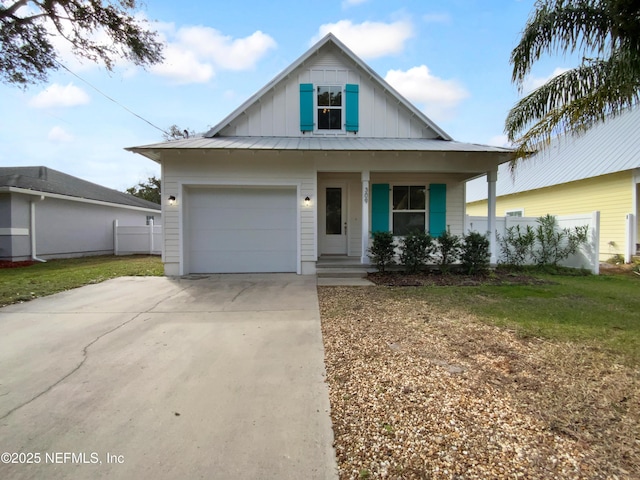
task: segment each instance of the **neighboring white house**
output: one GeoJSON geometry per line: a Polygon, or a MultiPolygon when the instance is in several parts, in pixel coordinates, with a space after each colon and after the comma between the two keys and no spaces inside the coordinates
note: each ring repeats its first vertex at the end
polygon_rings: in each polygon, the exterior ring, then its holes
{"type": "MultiPolygon", "coordinates": [[[[640,108],[634,108],[594,126],[582,135],[556,138],[548,147],[518,165],[513,176],[506,165],[500,165],[496,188],[496,215],[501,216],[509,215],[537,217],[547,214],[564,216],[600,212],[599,249],[601,262],[615,255],[622,255],[628,263],[638,249],[640,219],[640,108]]],[[[486,177],[469,181],[467,188],[467,214],[472,215],[487,215],[487,186],[486,177]]]]}
{"type": "Polygon", "coordinates": [[[482,174],[496,175],[498,165],[511,159],[510,149],[456,142],[424,114],[405,99],[334,36],[329,34],[202,137],[128,148],[162,165],[165,274],[170,275],[224,272],[294,272],[314,275],[319,256],[338,255],[368,264],[367,251],[372,231],[391,231],[399,237],[414,229],[422,229],[437,237],[446,229],[456,234],[463,234],[465,209],[465,181],[482,174]]]}
{"type": "Polygon", "coordinates": [[[158,205],[122,192],[106,188],[49,168],[48,167],[0,167],[0,260],[17,261],[108,254],[114,254],[114,219],[124,226],[145,225],[151,220],[161,225],[161,211],[158,205]]]}

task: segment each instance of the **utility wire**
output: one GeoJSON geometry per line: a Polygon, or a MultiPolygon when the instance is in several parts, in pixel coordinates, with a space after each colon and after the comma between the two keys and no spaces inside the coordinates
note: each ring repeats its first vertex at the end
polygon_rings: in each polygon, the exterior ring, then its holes
{"type": "Polygon", "coordinates": [[[145,122],[154,128],[160,131],[166,135],[170,135],[165,130],[157,126],[148,120],[139,115],[127,107],[123,105],[116,100],[106,94],[100,90],[88,81],[78,75],[72,71],[64,65],[58,61],[54,59],[57,64],[72,75],[88,85],[93,89],[106,98],[136,117],[145,122]]]}

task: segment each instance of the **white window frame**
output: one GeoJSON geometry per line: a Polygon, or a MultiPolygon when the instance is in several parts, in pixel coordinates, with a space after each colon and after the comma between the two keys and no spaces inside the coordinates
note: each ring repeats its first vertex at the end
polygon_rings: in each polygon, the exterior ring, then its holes
{"type": "Polygon", "coordinates": [[[402,184],[394,184],[390,185],[391,190],[390,199],[390,228],[394,237],[404,237],[405,235],[396,234],[394,228],[394,213],[424,213],[424,232],[428,231],[428,185],[426,184],[400,183],[402,184]],[[397,187],[422,187],[424,190],[425,199],[424,205],[424,209],[412,209],[394,210],[394,189],[397,187]]]}
{"type": "Polygon", "coordinates": [[[346,113],[345,106],[345,85],[326,83],[321,84],[314,84],[314,104],[315,126],[315,131],[319,133],[345,133],[345,117],[346,113]],[[341,92],[341,103],[340,107],[330,106],[327,108],[341,111],[340,119],[340,129],[320,128],[319,113],[320,106],[318,104],[319,88],[338,88],[341,92]]]}
{"type": "Polygon", "coordinates": [[[505,210],[505,216],[518,217],[524,217],[524,208],[517,208],[513,209],[505,210]]]}

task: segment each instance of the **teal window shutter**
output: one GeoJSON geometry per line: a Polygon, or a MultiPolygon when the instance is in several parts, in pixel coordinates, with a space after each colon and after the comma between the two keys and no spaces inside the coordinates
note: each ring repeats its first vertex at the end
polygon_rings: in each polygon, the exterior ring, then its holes
{"type": "Polygon", "coordinates": [[[373,184],[371,187],[371,203],[372,207],[371,224],[371,232],[382,231],[389,232],[389,215],[390,211],[389,192],[389,184],[373,184]]]}
{"type": "Polygon", "coordinates": [[[346,84],[346,118],[345,129],[349,132],[357,132],[359,128],[359,85],[355,84],[346,84]]]}
{"type": "Polygon", "coordinates": [[[314,88],[313,84],[300,84],[300,129],[302,132],[313,131],[314,125],[314,101],[313,97],[314,93],[314,88]]]}
{"type": "Polygon", "coordinates": [[[429,232],[431,236],[438,237],[446,231],[446,184],[429,184],[429,232]]]}

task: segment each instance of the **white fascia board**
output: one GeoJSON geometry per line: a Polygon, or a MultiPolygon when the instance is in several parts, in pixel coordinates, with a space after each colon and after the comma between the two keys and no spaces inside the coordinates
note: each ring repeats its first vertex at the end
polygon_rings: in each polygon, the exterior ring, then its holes
{"type": "Polygon", "coordinates": [[[39,197],[50,198],[65,200],[111,207],[120,208],[150,213],[161,214],[161,210],[157,210],[143,207],[139,207],[126,205],[78,197],[63,195],[52,193],[26,189],[15,187],[0,187],[0,193],[16,193],[39,197]]]}
{"type": "Polygon", "coordinates": [[[161,165],[161,159],[160,152],[154,149],[150,150],[146,149],[143,147],[127,147],[123,150],[138,154],[139,154],[161,165]]]}

